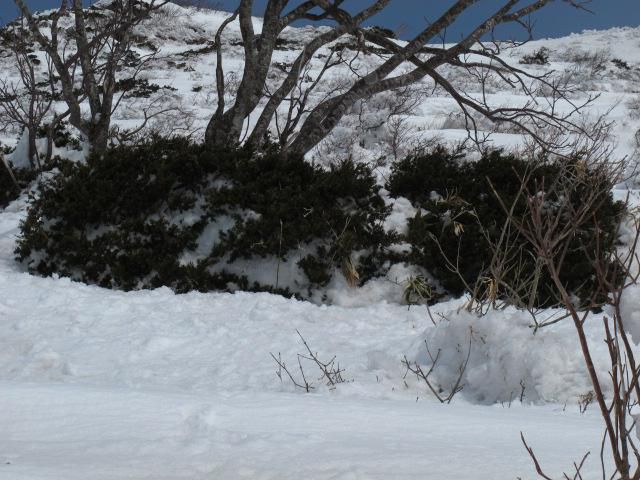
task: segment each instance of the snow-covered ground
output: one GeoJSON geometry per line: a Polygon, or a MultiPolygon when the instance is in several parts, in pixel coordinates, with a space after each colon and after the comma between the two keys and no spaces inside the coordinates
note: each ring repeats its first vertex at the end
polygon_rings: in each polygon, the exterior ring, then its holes
{"type": "MultiPolygon", "coordinates": [[[[13,480],[60,479],[381,479],[456,478],[461,480],[535,478],[535,470],[519,438],[522,431],[548,473],[557,477],[590,450],[583,478],[600,477],[599,452],[603,429],[594,406],[581,415],[577,401],[591,390],[572,326],[566,321],[533,334],[528,315],[509,309],[480,318],[459,310],[465,299],[451,300],[432,307],[433,324],[425,308],[400,305],[398,285],[380,282],[356,293],[336,284],[332,306],[300,302],[266,294],[175,294],[165,288],[152,291],[116,292],[61,279],[32,277],[13,261],[13,248],[28,202],[25,195],[0,213],[0,478],[13,480]],[[407,375],[402,359],[426,363],[425,344],[444,353],[433,375],[442,386],[453,384],[469,347],[470,361],[461,381],[465,387],[450,405],[441,405],[415,376],[407,375]],[[280,381],[272,354],[281,358],[299,380],[297,354],[305,352],[298,330],[322,361],[337,357],[346,382],[329,389],[319,378],[320,371],[306,359],[300,364],[314,388],[310,394],[295,388],[284,373],[280,381]]],[[[640,87],[640,28],[583,33],[562,39],[537,41],[512,52],[511,62],[546,45],[551,51],[551,68],[575,73],[575,52],[608,49],[611,56],[629,63],[629,71],[607,64],[607,71],[583,75],[584,90],[602,94],[587,113],[592,115],[611,110],[618,156],[633,155],[640,114],[632,109],[640,87]]],[[[150,82],[177,88],[166,92],[167,100],[191,110],[195,126],[203,126],[214,108],[214,53],[180,56],[212,38],[223,14],[179,10],[144,27],[144,36],[162,50],[146,75],[150,82]]],[[[436,95],[425,99],[408,118],[417,136],[456,140],[466,135],[456,124],[452,101],[436,95]]],[[[607,356],[596,314],[588,327],[597,366],[604,375],[607,356]]],[[[384,135],[380,131],[351,152],[370,160],[385,152],[384,135]]],[[[135,101],[125,102],[114,118],[118,125],[130,126],[139,121],[140,107],[135,101]]],[[[348,116],[333,137],[337,147],[342,134],[353,147],[354,124],[348,116]]],[[[241,47],[233,47],[237,54],[225,63],[228,73],[239,70],[241,47]]],[[[313,32],[309,29],[288,29],[289,40],[300,41],[313,32]]],[[[507,132],[493,136],[500,145],[517,143],[518,137],[507,132]]],[[[275,62],[290,61],[295,51],[277,51],[275,62]]],[[[16,143],[12,132],[3,132],[0,141],[16,143]]],[[[494,92],[497,104],[509,98],[502,92],[494,92]]],[[[231,26],[226,35],[230,41],[239,33],[231,26]]],[[[626,195],[622,185],[615,195],[626,195]]]]}
{"type": "MultiPolygon", "coordinates": [[[[589,389],[569,325],[543,331],[534,338],[521,317],[505,315],[483,319],[482,341],[473,342],[473,357],[461,396],[451,405],[440,405],[414,377],[403,378],[402,355],[419,359],[423,338],[441,342],[424,309],[380,303],[358,308],[318,306],[264,294],[190,294],[177,296],[167,289],[126,293],[115,292],[58,279],[30,277],[11,261],[11,248],[24,205],[17,201],[0,215],[0,314],[3,332],[0,347],[0,479],[177,479],[248,478],[379,479],[453,476],[464,479],[528,477],[533,470],[519,437],[521,430],[550,471],[559,473],[587,451],[597,452],[602,428],[593,408],[580,416],[575,400],[589,389]],[[307,394],[278,379],[270,351],[295,366],[296,353],[304,353],[296,328],[323,360],[336,355],[348,381],[331,390],[324,386],[310,362],[302,364],[316,390],[307,394]],[[477,404],[487,388],[502,396],[502,402],[488,405],[477,404]],[[525,379],[525,403],[520,405],[518,380],[525,379]],[[515,377],[500,379],[508,371],[515,377]],[[508,386],[518,390],[507,396],[508,386]],[[550,403],[539,402],[544,394],[550,403]]],[[[452,322],[469,322],[455,315],[455,301],[435,308],[453,315],[452,322]]],[[[596,458],[587,464],[589,473],[599,471],[596,458]]],[[[466,325],[451,329],[450,334],[465,332],[466,325]]]]}
{"type": "MultiPolygon", "coordinates": [[[[520,440],[520,430],[551,473],[570,469],[571,458],[580,459],[586,451],[598,452],[601,427],[595,416],[563,411],[562,407],[482,407],[460,404],[445,406],[428,402],[333,398],[259,392],[235,394],[226,392],[188,393],[172,390],[138,390],[113,387],[88,387],[79,385],[2,383],[0,455],[0,478],[16,480],[53,479],[79,480],[148,479],[341,479],[401,479],[430,478],[495,479],[533,478],[532,467],[520,440]]],[[[587,465],[584,478],[597,478],[598,468],[594,457],[587,465]]]]}
{"type": "MultiPolygon", "coordinates": [[[[599,473],[598,454],[602,428],[594,407],[581,415],[576,400],[590,389],[570,323],[544,329],[533,337],[526,317],[514,311],[478,318],[457,312],[460,301],[442,303],[431,310],[449,318],[434,328],[424,308],[377,302],[365,307],[320,306],[265,294],[174,294],[168,289],[123,293],[52,278],[37,278],[23,272],[12,260],[12,247],[26,205],[18,200],[0,214],[0,425],[0,478],[15,479],[288,479],[389,479],[430,478],[493,479],[532,478],[533,468],[519,437],[522,431],[549,472],[560,473],[590,450],[592,455],[585,468],[586,475],[599,473]],[[469,326],[473,326],[472,357],[463,381],[465,388],[450,406],[438,403],[415,377],[407,376],[401,361],[405,353],[411,361],[423,359],[423,340],[450,353],[468,341],[469,326]],[[295,354],[305,352],[295,330],[299,330],[322,361],[336,356],[348,382],[327,389],[313,364],[304,360],[302,365],[314,389],[310,394],[295,389],[285,376],[281,383],[271,354],[280,355],[299,379],[295,354]],[[518,401],[524,384],[524,404],[518,401]]],[[[436,373],[443,384],[453,381],[460,359],[448,353],[436,373]]],[[[597,361],[606,359],[595,320],[592,335],[597,361]]]]}

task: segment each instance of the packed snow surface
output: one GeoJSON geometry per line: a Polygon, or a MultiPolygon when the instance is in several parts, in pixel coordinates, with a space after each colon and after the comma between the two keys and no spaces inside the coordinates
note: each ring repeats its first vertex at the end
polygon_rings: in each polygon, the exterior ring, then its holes
{"type": "Polygon", "coordinates": [[[561,407],[500,408],[371,399],[364,400],[256,392],[230,395],[226,393],[191,394],[174,391],[140,390],[40,383],[32,384],[2,384],[2,400],[2,422],[0,478],[21,479],[204,479],[388,479],[435,478],[496,479],[530,478],[531,466],[519,440],[520,430],[525,431],[527,440],[552,472],[569,467],[570,458],[581,458],[585,450],[597,451],[601,428],[595,416],[563,412],[561,407]]]}
{"type": "MultiPolygon", "coordinates": [[[[0,214],[0,314],[3,332],[0,341],[0,477],[14,480],[59,479],[322,479],[427,478],[496,479],[529,478],[533,468],[519,438],[522,431],[550,472],[562,472],[588,451],[598,452],[602,427],[593,407],[581,416],[576,402],[589,388],[571,326],[565,322],[532,335],[528,318],[513,310],[480,317],[458,311],[462,301],[451,301],[432,307],[432,315],[448,317],[434,326],[424,308],[377,302],[364,307],[320,306],[265,294],[175,294],[167,289],[123,293],[54,278],[39,278],[23,273],[11,256],[26,201],[21,198],[0,214]],[[404,354],[411,361],[425,362],[425,342],[446,352],[436,372],[443,386],[455,381],[461,356],[471,344],[471,359],[463,380],[465,387],[451,405],[441,405],[401,364],[404,354]],[[296,354],[305,352],[296,329],[323,361],[335,355],[347,381],[334,389],[326,388],[313,364],[303,359],[301,364],[314,388],[310,394],[295,389],[285,376],[279,381],[271,354],[279,355],[299,379],[296,354]]],[[[598,328],[593,328],[596,358],[602,363],[606,352],[598,343],[598,328]]],[[[587,464],[585,472],[600,471],[596,455],[587,464]]]]}
{"type": "MultiPolygon", "coordinates": [[[[599,453],[602,427],[594,406],[581,415],[577,403],[591,389],[571,323],[566,320],[533,334],[529,315],[510,309],[478,317],[461,309],[466,299],[453,299],[430,308],[400,306],[402,274],[352,291],[344,284],[335,284],[330,294],[333,306],[317,305],[265,294],[192,293],[179,296],[167,289],[123,293],[60,279],[29,276],[13,259],[16,237],[28,204],[26,195],[0,213],[0,478],[10,480],[68,479],[324,479],[328,480],[454,478],[461,480],[535,478],[535,470],[520,440],[521,431],[549,474],[557,478],[590,451],[582,477],[600,478],[599,453]],[[427,365],[430,352],[442,351],[432,379],[445,390],[458,381],[460,366],[469,355],[469,362],[460,379],[463,389],[448,406],[439,403],[420,380],[407,372],[402,360],[427,365]],[[337,359],[346,382],[328,388],[314,363],[296,356],[306,353],[300,335],[321,360],[337,359]],[[270,355],[283,360],[299,382],[301,367],[313,388],[308,394],[294,387],[270,355]]],[[[553,70],[570,71],[586,92],[601,93],[589,109],[592,114],[609,111],[617,126],[615,142],[619,156],[634,154],[634,133],[640,125],[631,109],[637,96],[640,29],[616,29],[605,32],[589,32],[562,39],[533,42],[512,53],[517,56],[549,46],[553,70]],[[568,68],[577,50],[594,51],[605,46],[618,49],[611,53],[632,65],[629,71],[611,67],[595,75],[568,68]]],[[[205,124],[214,108],[214,54],[181,55],[210,39],[225,15],[179,9],[146,25],[141,33],[161,50],[145,76],[166,88],[164,102],[189,107],[196,126],[205,124]]],[[[450,99],[436,95],[425,99],[409,117],[412,133],[454,141],[465,136],[450,99]]],[[[354,142],[355,130],[348,117],[332,136],[337,149],[342,137],[358,158],[372,160],[384,153],[384,146],[376,135],[354,142]]],[[[586,326],[598,372],[606,376],[607,353],[602,338],[600,315],[593,315],[586,326]]],[[[137,125],[141,110],[136,99],[121,104],[114,121],[124,127],[137,125]]],[[[394,204],[388,228],[404,229],[412,207],[401,199],[394,204]]],[[[640,293],[632,289],[623,306],[636,324],[640,293]]],[[[228,50],[227,72],[239,71],[241,47],[228,50]]],[[[288,40],[299,42],[313,33],[312,29],[287,29],[288,40]]],[[[520,136],[498,132],[493,138],[497,145],[513,145],[520,136]]],[[[278,51],[274,61],[290,61],[296,52],[278,51]]],[[[15,144],[17,137],[11,132],[1,132],[2,142],[15,144]]],[[[513,100],[502,92],[493,92],[497,104],[513,100]]],[[[233,24],[224,35],[231,41],[239,35],[233,24]]],[[[25,145],[19,145],[13,159],[18,164],[25,145]]],[[[386,165],[380,165],[381,178],[389,172],[386,165]]]]}

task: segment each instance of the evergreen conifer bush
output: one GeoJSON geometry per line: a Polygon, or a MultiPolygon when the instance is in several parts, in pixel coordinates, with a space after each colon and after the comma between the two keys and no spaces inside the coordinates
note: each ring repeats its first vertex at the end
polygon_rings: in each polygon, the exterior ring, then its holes
{"type": "Polygon", "coordinates": [[[103,154],[90,156],[85,164],[63,162],[58,174],[42,184],[24,222],[16,253],[31,271],[44,275],[58,274],[105,287],[128,289],[151,288],[166,285],[180,292],[191,290],[236,290],[277,291],[284,294],[305,294],[313,288],[327,283],[345,261],[356,262],[361,282],[379,273],[384,260],[384,248],[394,240],[381,226],[389,210],[379,195],[374,177],[368,167],[344,162],[328,170],[304,162],[302,158],[284,157],[274,147],[260,153],[245,149],[212,151],[183,139],[155,138],[138,146],[117,146],[103,154]],[[282,262],[299,257],[298,265],[308,280],[305,285],[258,284],[248,276],[231,273],[233,262],[260,258],[282,262]],[[212,225],[219,226],[218,237],[209,251],[194,261],[184,261],[184,254],[197,250],[201,238],[212,225]],[[226,227],[221,219],[233,219],[226,227]]]}
{"type": "Polygon", "coordinates": [[[523,64],[532,65],[549,65],[549,56],[550,52],[548,48],[542,46],[541,48],[532,53],[523,56],[519,63],[523,64]]]}
{"type": "MultiPolygon", "coordinates": [[[[386,187],[392,197],[406,197],[418,211],[409,221],[406,236],[384,230],[383,224],[389,212],[369,167],[346,161],[326,169],[306,163],[302,158],[282,155],[274,146],[258,153],[247,148],[211,150],[182,138],[154,138],[140,145],[115,147],[102,154],[90,156],[85,164],[59,161],[59,172],[43,182],[23,224],[15,255],[33,272],[44,275],[56,274],[111,288],[132,289],[168,286],[178,292],[193,290],[252,290],[310,297],[339,274],[354,286],[385,273],[391,263],[403,262],[424,268],[438,283],[436,291],[429,286],[429,302],[445,293],[458,295],[481,286],[480,294],[514,299],[505,285],[516,285],[538,268],[535,254],[513,228],[508,232],[511,251],[499,285],[492,285],[491,261],[508,216],[503,207],[513,205],[513,218],[521,218],[526,212],[526,195],[522,194],[521,179],[526,177],[528,192],[536,192],[565,175],[582,175],[586,180],[569,193],[569,201],[579,203],[589,185],[604,185],[603,196],[590,221],[576,233],[565,259],[562,275],[577,299],[587,299],[594,286],[585,249],[609,251],[616,246],[616,226],[624,207],[610,198],[608,179],[585,167],[581,159],[531,162],[495,150],[474,162],[441,147],[405,158],[394,165],[386,187]],[[410,244],[409,254],[387,248],[400,241],[410,244]],[[285,278],[279,275],[279,267],[285,264],[299,273],[285,278]],[[254,275],[265,269],[273,269],[266,275],[254,275]]],[[[547,272],[541,271],[534,291],[520,292],[519,303],[546,307],[557,303],[547,272]]],[[[549,193],[550,208],[564,199],[549,193]]]]}
{"type": "MultiPolygon", "coordinates": [[[[3,155],[9,155],[14,149],[4,145],[0,144],[0,208],[4,208],[9,203],[17,198],[37,177],[39,171],[29,168],[16,168],[8,161],[11,172],[10,174],[4,163],[3,155]],[[11,176],[12,173],[15,178],[16,183],[11,176]]],[[[52,133],[52,146],[69,150],[82,150],[79,139],[72,134],[68,128],[68,123],[63,121],[57,123],[52,133]]],[[[57,156],[47,160],[40,150],[41,158],[40,163],[43,172],[50,171],[58,166],[61,159],[57,156]]],[[[40,126],[37,131],[37,138],[46,138],[48,133],[46,126],[40,126]]]]}
{"type": "MultiPolygon", "coordinates": [[[[527,178],[525,187],[530,192],[549,191],[548,199],[551,209],[554,203],[568,201],[577,206],[588,189],[598,184],[604,192],[590,221],[577,233],[565,257],[562,277],[577,298],[587,300],[596,285],[588,273],[592,267],[584,251],[595,252],[597,241],[603,254],[616,247],[617,235],[616,228],[624,209],[622,204],[612,200],[610,180],[600,172],[588,170],[580,159],[533,162],[497,151],[484,155],[479,161],[466,161],[462,155],[453,154],[440,146],[429,152],[412,155],[394,165],[387,187],[392,196],[408,198],[419,211],[410,221],[406,240],[412,247],[406,261],[423,267],[433,275],[447,292],[458,295],[485,283],[480,295],[489,295],[488,289],[494,288],[490,264],[500,237],[505,231],[509,236],[511,256],[500,280],[505,285],[517,286],[523,278],[533,278],[536,265],[536,255],[512,227],[507,233],[504,228],[507,217],[504,207],[513,208],[513,218],[522,218],[526,210],[526,193],[521,193],[522,179],[527,178]],[[551,187],[568,175],[583,176],[584,181],[575,183],[567,200],[551,187]]],[[[548,273],[541,271],[534,292],[520,293],[521,305],[551,306],[558,303],[548,273]]],[[[514,293],[499,288],[490,295],[509,296],[514,293]]]]}
{"type": "MultiPolygon", "coordinates": [[[[17,188],[9,172],[0,158],[0,209],[5,207],[19,196],[21,189],[17,188]]],[[[24,187],[23,183],[17,178],[24,179],[26,172],[12,170],[20,187],[24,187]]]]}

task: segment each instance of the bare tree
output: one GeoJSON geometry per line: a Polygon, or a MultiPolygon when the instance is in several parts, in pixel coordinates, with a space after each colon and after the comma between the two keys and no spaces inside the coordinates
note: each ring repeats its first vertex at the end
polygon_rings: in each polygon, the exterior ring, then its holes
{"type": "MultiPolygon", "coordinates": [[[[341,52],[332,52],[327,56],[315,78],[311,77],[312,71],[312,67],[311,63],[305,65],[303,69],[298,75],[298,82],[288,97],[283,100],[289,104],[283,121],[281,120],[278,111],[275,112],[275,120],[278,142],[281,147],[286,148],[291,138],[303,117],[311,111],[309,108],[310,96],[315,91],[323,77],[330,69],[343,63],[341,52]]],[[[250,139],[250,143],[254,143],[255,135],[259,135],[259,129],[254,129],[254,136],[250,139]]]]}
{"type": "Polygon", "coordinates": [[[47,133],[47,149],[44,161],[50,160],[52,153],[53,133],[57,125],[68,115],[68,111],[58,114],[53,107],[56,95],[54,69],[50,57],[45,54],[45,72],[38,72],[36,67],[42,63],[36,55],[29,53],[28,46],[22,35],[13,32],[7,35],[9,46],[12,49],[18,73],[18,79],[13,79],[9,74],[0,78],[0,127],[5,128],[11,126],[19,128],[27,136],[28,148],[27,155],[32,168],[41,168],[41,157],[36,144],[38,129],[43,126],[47,133]]]}
{"type": "Polygon", "coordinates": [[[168,2],[164,1],[141,2],[134,0],[113,0],[111,4],[84,11],[81,0],[72,0],[70,7],[73,18],[73,29],[69,37],[60,38],[59,20],[67,14],[66,0],[62,1],[61,7],[46,19],[33,16],[24,0],[14,0],[23,16],[26,26],[35,40],[50,58],[61,86],[62,97],[68,108],[70,123],[80,131],[95,152],[107,148],[112,115],[119,102],[116,75],[131,56],[131,30],[146,18],[154,10],[168,2]],[[89,107],[89,116],[83,114],[81,104],[86,101],[89,107]],[[45,25],[51,30],[49,35],[43,33],[45,25]]]}
{"type": "Polygon", "coordinates": [[[387,123],[388,145],[394,160],[396,161],[400,159],[401,155],[407,152],[411,138],[415,134],[413,127],[409,124],[406,116],[398,115],[390,116],[387,123]]]}
{"type": "MultiPolygon", "coordinates": [[[[484,116],[497,123],[506,122],[515,125],[520,131],[534,135],[540,127],[565,129],[574,127],[570,116],[591,100],[578,104],[570,100],[566,91],[547,74],[533,74],[505,62],[499,55],[503,49],[515,46],[516,42],[485,42],[483,38],[493,33],[497,26],[510,23],[521,25],[530,36],[531,30],[527,17],[550,4],[552,0],[501,0],[500,7],[480,21],[470,33],[452,45],[428,46],[434,39],[443,38],[447,29],[478,4],[480,0],[458,0],[436,20],[430,23],[409,42],[402,43],[389,39],[374,29],[363,28],[362,23],[392,4],[392,0],[372,0],[367,8],[352,14],[341,8],[344,0],[309,0],[286,12],[289,0],[269,0],[265,7],[262,34],[255,34],[251,20],[253,0],[241,0],[237,11],[228,21],[239,19],[245,54],[244,74],[234,104],[226,110],[224,103],[218,103],[218,110],[209,123],[206,133],[207,143],[223,145],[240,143],[244,124],[268,93],[266,104],[260,111],[256,125],[248,140],[257,145],[263,141],[278,110],[298,84],[300,75],[320,49],[344,36],[351,36],[356,50],[367,52],[369,45],[377,46],[380,64],[365,73],[356,72],[349,88],[317,102],[304,117],[287,147],[289,151],[304,154],[324,139],[356,102],[382,92],[405,88],[409,85],[428,79],[433,88],[439,88],[454,99],[463,113],[468,131],[478,131],[474,115],[484,116]],[[299,19],[317,20],[330,18],[334,23],[333,29],[323,30],[306,44],[289,69],[285,78],[275,90],[266,88],[271,59],[279,36],[285,27],[299,19]],[[506,107],[494,106],[487,101],[486,88],[490,80],[510,89],[519,88],[530,100],[523,105],[506,107]],[[478,79],[483,91],[478,95],[468,95],[454,85],[442,71],[444,67],[457,69],[478,79]],[[542,87],[551,92],[545,104],[540,104],[534,93],[542,87]],[[558,103],[565,103],[564,113],[559,113],[558,103]]],[[[217,41],[219,61],[217,74],[218,94],[224,96],[221,44],[217,41]]],[[[583,8],[583,0],[562,0],[577,8],[583,8]]]]}
{"type": "Polygon", "coordinates": [[[125,111],[135,111],[135,116],[141,120],[134,128],[123,128],[119,125],[114,125],[109,132],[110,141],[115,144],[132,143],[140,143],[146,137],[153,135],[169,138],[178,136],[191,138],[199,130],[194,126],[195,117],[192,111],[187,108],[178,100],[169,94],[161,94],[149,100],[141,101],[133,100],[127,103],[125,111]]]}
{"type": "MultiPolygon", "coordinates": [[[[392,0],[377,0],[369,7],[352,16],[339,7],[344,0],[327,1],[323,0],[307,0],[284,13],[291,2],[287,0],[269,0],[265,6],[263,27],[260,34],[255,33],[252,21],[253,0],[240,0],[239,7],[229,21],[233,21],[238,16],[243,41],[245,61],[242,79],[233,105],[226,112],[224,103],[219,101],[218,108],[207,127],[205,137],[208,144],[218,144],[239,143],[241,138],[245,121],[256,108],[264,97],[265,87],[277,41],[284,29],[297,20],[320,20],[338,17],[343,21],[334,28],[317,36],[307,43],[291,67],[281,86],[271,94],[269,100],[256,125],[254,138],[260,138],[267,133],[268,127],[278,108],[296,86],[301,73],[319,49],[347,33],[356,33],[360,24],[386,7],[392,0]],[[313,13],[319,8],[321,13],[313,13]]],[[[224,97],[224,71],[222,65],[222,45],[217,41],[218,61],[216,76],[219,99],[224,97]]],[[[218,32],[217,39],[228,24],[226,21],[218,32]]]]}

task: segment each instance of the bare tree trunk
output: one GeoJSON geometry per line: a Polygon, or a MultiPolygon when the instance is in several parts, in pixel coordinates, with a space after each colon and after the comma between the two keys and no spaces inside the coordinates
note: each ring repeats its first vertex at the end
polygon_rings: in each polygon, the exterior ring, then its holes
{"type": "MultiPolygon", "coordinates": [[[[278,7],[281,2],[271,0],[267,4],[262,33],[258,36],[253,30],[252,16],[253,0],[241,0],[238,10],[240,27],[244,43],[245,61],[243,75],[234,105],[221,115],[214,115],[207,126],[205,133],[205,140],[208,144],[217,145],[237,144],[240,140],[245,119],[255,108],[260,100],[278,35],[285,25],[276,31],[280,24],[278,7]]],[[[221,44],[217,46],[218,50],[222,48],[221,44]]]]}
{"type": "MultiPolygon", "coordinates": [[[[342,0],[335,1],[335,5],[323,0],[311,0],[303,2],[286,14],[282,14],[290,0],[269,0],[266,5],[261,34],[254,33],[252,21],[253,0],[241,0],[238,12],[241,32],[244,44],[245,61],[242,79],[233,106],[221,115],[214,115],[207,126],[205,133],[205,142],[210,145],[226,145],[239,143],[241,138],[245,121],[256,108],[263,97],[265,86],[277,40],[282,31],[293,22],[300,19],[318,20],[330,18],[330,11],[335,11],[342,0]],[[317,7],[324,10],[317,15],[310,12],[317,7]]],[[[379,0],[374,4],[384,5],[388,4],[391,0],[379,0]]],[[[222,46],[218,43],[219,52],[222,46]]]]}
{"type": "Polygon", "coordinates": [[[39,154],[37,148],[37,132],[34,125],[27,129],[28,141],[28,155],[30,163],[32,168],[35,169],[41,170],[41,164],[39,154]]]}
{"type": "Polygon", "coordinates": [[[260,145],[267,133],[272,119],[279,107],[294,87],[298,81],[300,73],[305,65],[309,62],[318,49],[330,42],[337,39],[344,34],[345,29],[335,29],[318,37],[308,44],[305,47],[292,66],[285,80],[277,90],[270,98],[262,112],[253,131],[248,140],[252,145],[260,145]]]}
{"type": "Polygon", "coordinates": [[[381,11],[389,4],[391,0],[379,0],[353,17],[344,14],[340,17],[342,23],[333,29],[318,36],[308,43],[292,65],[286,78],[277,90],[271,95],[256,124],[248,142],[254,145],[261,144],[268,131],[269,125],[278,108],[296,85],[304,68],[308,64],[319,49],[336,40],[348,33],[355,34],[362,23],[381,11]]]}
{"type": "Polygon", "coordinates": [[[90,126],[92,127],[88,131],[88,141],[92,147],[92,151],[96,152],[100,152],[106,150],[108,145],[109,137],[109,130],[110,122],[98,122],[90,126]]]}
{"type": "Polygon", "coordinates": [[[54,137],[54,130],[55,128],[52,121],[52,123],[48,124],[46,128],[46,136],[47,144],[45,156],[45,163],[49,163],[52,159],[53,155],[54,137]]]}
{"type": "Polygon", "coordinates": [[[120,100],[115,100],[116,73],[121,66],[130,46],[130,33],[133,27],[139,24],[154,10],[166,4],[168,0],[153,0],[149,3],[142,3],[132,0],[115,0],[110,7],[109,15],[103,24],[89,28],[86,24],[85,14],[81,0],[72,0],[71,8],[74,15],[75,27],[72,37],[76,47],[75,53],[65,56],[66,46],[60,47],[57,27],[60,16],[66,14],[66,1],[62,2],[60,8],[54,13],[49,37],[45,36],[40,29],[38,22],[31,13],[24,0],[14,0],[27,22],[29,29],[43,50],[48,54],[61,84],[63,97],[67,105],[70,123],[79,130],[90,144],[92,151],[103,151],[107,147],[112,115],[120,100]],[[82,75],[82,89],[76,89],[75,75],[78,67],[82,75]],[[88,118],[82,113],[81,104],[86,98],[90,113],[88,118]]]}
{"type": "MultiPolygon", "coordinates": [[[[357,51],[366,50],[365,39],[385,49],[389,54],[380,54],[381,64],[368,73],[354,72],[357,77],[347,91],[322,100],[313,106],[297,132],[286,148],[290,153],[305,154],[327,136],[356,102],[385,91],[403,88],[426,77],[443,89],[456,101],[467,121],[469,133],[476,130],[473,114],[483,115],[496,122],[512,123],[527,133],[535,134],[532,124],[544,124],[551,128],[574,128],[569,116],[593,99],[576,106],[563,90],[551,82],[546,74],[535,75],[508,64],[498,56],[505,43],[486,45],[480,40],[500,24],[517,23],[531,33],[524,19],[530,14],[547,6],[552,0],[501,0],[497,9],[483,20],[465,37],[450,46],[433,47],[428,44],[436,38],[443,37],[448,27],[459,21],[480,0],[458,0],[434,22],[429,24],[414,38],[405,44],[399,44],[361,26],[362,22],[387,7],[393,0],[371,1],[370,6],[355,16],[341,8],[342,0],[312,0],[296,7],[297,15],[289,14],[286,18],[330,19],[336,23],[331,30],[323,32],[306,44],[280,84],[275,88],[267,85],[270,63],[278,36],[288,23],[280,15],[289,0],[269,0],[265,10],[263,32],[255,35],[250,19],[252,0],[243,0],[238,10],[240,28],[245,50],[245,65],[242,79],[234,105],[223,113],[217,111],[206,129],[206,142],[212,145],[239,144],[245,123],[263,99],[266,104],[260,113],[255,127],[248,138],[249,143],[260,146],[280,108],[298,83],[301,74],[319,49],[344,35],[352,35],[357,41],[357,51]],[[437,71],[443,65],[459,68],[467,74],[482,75],[479,82],[484,90],[486,77],[492,74],[510,88],[519,88],[532,100],[523,108],[496,108],[489,105],[485,94],[473,98],[462,93],[437,71]],[[535,102],[532,83],[552,89],[553,105],[544,108],[535,102]],[[560,115],[554,104],[565,101],[571,108],[570,114],[560,115]],[[396,73],[402,65],[411,66],[413,70],[396,73]]],[[[586,0],[562,0],[580,9],[586,0]]],[[[222,46],[217,42],[219,58],[222,46]]]]}

